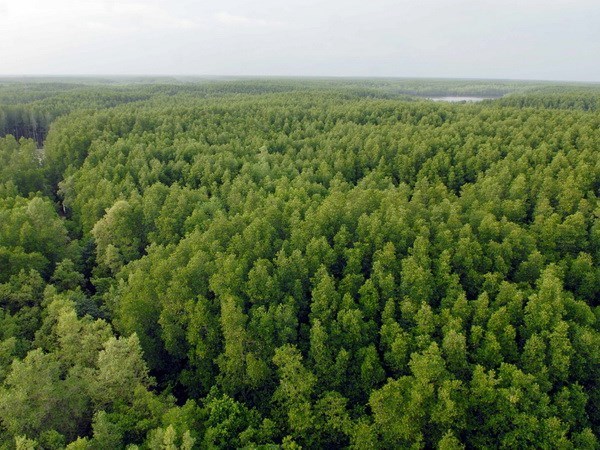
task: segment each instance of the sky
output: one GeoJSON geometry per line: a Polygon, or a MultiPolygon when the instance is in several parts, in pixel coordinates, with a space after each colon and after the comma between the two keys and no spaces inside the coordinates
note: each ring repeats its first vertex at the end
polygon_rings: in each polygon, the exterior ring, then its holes
{"type": "Polygon", "coordinates": [[[600,0],[212,0],[0,0],[0,75],[199,75],[477,78],[600,81],[600,0]]]}

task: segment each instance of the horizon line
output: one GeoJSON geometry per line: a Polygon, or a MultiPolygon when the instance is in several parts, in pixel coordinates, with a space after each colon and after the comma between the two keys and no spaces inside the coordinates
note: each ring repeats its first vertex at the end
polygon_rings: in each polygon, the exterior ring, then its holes
{"type": "Polygon", "coordinates": [[[266,75],[246,75],[224,74],[216,75],[212,74],[169,74],[165,73],[145,74],[92,73],[70,74],[33,74],[29,73],[17,74],[4,74],[0,73],[0,79],[9,78],[13,79],[17,78],[138,78],[190,78],[217,79],[224,78],[254,80],[259,79],[307,79],[320,80],[325,79],[354,80],[358,79],[363,80],[441,80],[464,81],[492,81],[503,82],[558,83],[595,84],[600,84],[600,80],[545,79],[533,78],[491,78],[477,77],[417,76],[377,75],[276,75],[272,74],[266,75]]]}

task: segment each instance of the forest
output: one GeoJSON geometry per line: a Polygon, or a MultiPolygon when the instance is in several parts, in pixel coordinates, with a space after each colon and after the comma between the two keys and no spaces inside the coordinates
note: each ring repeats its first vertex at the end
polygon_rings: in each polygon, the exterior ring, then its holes
{"type": "Polygon", "coordinates": [[[466,80],[358,79],[62,79],[0,79],[0,449],[123,449],[136,450],[356,448],[361,449],[599,449],[600,429],[600,84],[466,80]],[[437,103],[428,98],[447,95],[487,97],[478,103],[437,103]]]}

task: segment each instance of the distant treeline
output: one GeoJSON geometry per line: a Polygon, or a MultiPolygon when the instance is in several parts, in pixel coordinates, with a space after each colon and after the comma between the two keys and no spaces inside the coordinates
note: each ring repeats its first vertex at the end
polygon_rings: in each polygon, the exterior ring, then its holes
{"type": "Polygon", "coordinates": [[[306,91],[336,93],[351,97],[408,99],[409,96],[424,97],[453,96],[475,96],[496,98],[512,93],[524,93],[510,96],[502,100],[502,105],[520,107],[539,107],[592,110],[597,108],[600,88],[589,87],[583,88],[576,85],[554,85],[550,83],[476,80],[347,79],[309,79],[295,78],[213,80],[203,79],[150,78],[66,78],[21,78],[0,79],[0,137],[10,134],[18,138],[31,138],[41,147],[50,125],[56,118],[78,109],[99,109],[113,107],[120,104],[163,96],[202,97],[243,94],[259,95],[267,93],[277,93],[306,91]]]}
{"type": "Polygon", "coordinates": [[[524,93],[517,93],[509,95],[498,101],[503,106],[544,108],[555,109],[574,109],[586,111],[597,111],[600,107],[600,84],[584,88],[575,86],[556,89],[545,88],[528,91],[524,93]]]}

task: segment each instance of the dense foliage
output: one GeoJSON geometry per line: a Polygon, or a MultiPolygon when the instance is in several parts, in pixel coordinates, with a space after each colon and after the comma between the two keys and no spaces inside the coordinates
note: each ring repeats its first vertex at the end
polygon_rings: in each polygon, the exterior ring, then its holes
{"type": "Polygon", "coordinates": [[[597,448],[600,431],[600,121],[597,86],[556,87],[502,82],[278,80],[160,83],[151,84],[41,84],[32,91],[15,82],[2,84],[0,110],[48,111],[41,151],[35,139],[14,138],[9,127],[0,143],[0,447],[21,449],[190,448],[597,448]],[[481,94],[488,88],[507,97],[475,104],[439,103],[402,95],[481,94]]]}

